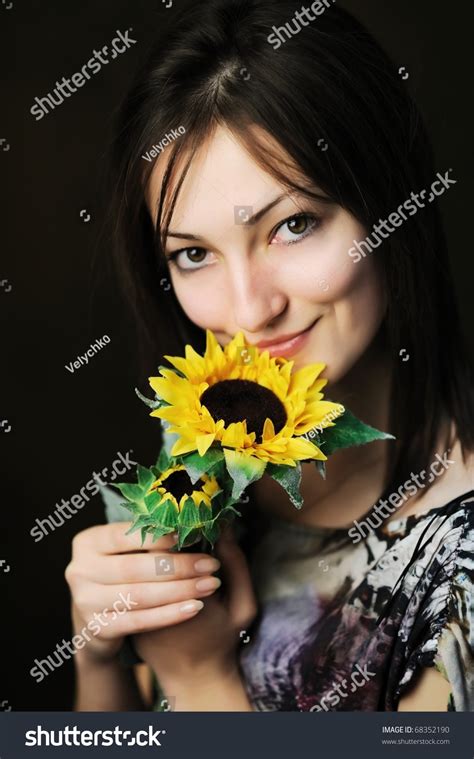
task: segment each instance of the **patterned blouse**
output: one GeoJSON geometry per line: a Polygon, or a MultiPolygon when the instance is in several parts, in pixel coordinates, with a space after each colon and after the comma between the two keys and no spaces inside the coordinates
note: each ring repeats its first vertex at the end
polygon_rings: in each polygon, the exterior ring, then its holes
{"type": "Polygon", "coordinates": [[[381,525],[357,541],[349,536],[347,529],[319,528],[295,524],[265,514],[266,524],[248,557],[261,613],[240,644],[240,665],[249,699],[255,711],[396,711],[400,700],[425,667],[434,667],[451,683],[452,693],[446,710],[474,712],[474,490],[439,508],[381,525]]]}

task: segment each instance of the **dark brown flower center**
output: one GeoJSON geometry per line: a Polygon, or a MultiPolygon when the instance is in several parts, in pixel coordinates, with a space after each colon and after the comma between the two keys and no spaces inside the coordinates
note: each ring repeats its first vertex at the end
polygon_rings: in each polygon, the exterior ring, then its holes
{"type": "Polygon", "coordinates": [[[191,496],[194,489],[200,489],[200,483],[193,485],[186,471],[184,470],[178,470],[169,475],[161,484],[161,487],[163,487],[175,497],[178,503],[183,495],[191,496]]]}
{"type": "Polygon", "coordinates": [[[269,389],[253,381],[240,379],[232,379],[218,382],[205,390],[200,399],[201,403],[207,407],[214,420],[223,419],[227,427],[231,423],[246,420],[248,432],[255,432],[257,442],[261,441],[265,419],[270,418],[277,434],[285,425],[287,418],[285,407],[278,397],[269,389]]]}

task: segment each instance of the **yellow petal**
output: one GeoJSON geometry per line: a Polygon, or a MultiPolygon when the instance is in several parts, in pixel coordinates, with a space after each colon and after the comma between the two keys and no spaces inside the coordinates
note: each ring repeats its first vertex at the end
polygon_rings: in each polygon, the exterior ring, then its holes
{"type": "Polygon", "coordinates": [[[197,509],[202,502],[206,507],[211,508],[211,504],[210,500],[206,494],[201,491],[192,491],[191,497],[197,509]]]}
{"type": "Polygon", "coordinates": [[[327,458],[320,450],[317,446],[305,439],[299,438],[292,438],[289,442],[286,451],[287,455],[294,459],[302,460],[307,459],[326,460],[327,458]]]}
{"type": "Polygon", "coordinates": [[[170,363],[177,369],[185,375],[190,381],[195,382],[199,376],[199,372],[196,372],[195,368],[192,363],[186,358],[181,357],[177,357],[165,356],[170,363]]]}
{"type": "Polygon", "coordinates": [[[319,375],[324,369],[326,365],[322,363],[318,364],[311,364],[300,369],[292,375],[290,386],[290,393],[291,393],[297,390],[307,391],[315,381],[319,375]]]}
{"type": "Polygon", "coordinates": [[[265,441],[274,437],[275,435],[275,431],[273,423],[271,419],[270,418],[266,418],[263,429],[262,437],[264,441],[265,441]]]}
{"type": "Polygon", "coordinates": [[[196,443],[191,441],[192,442],[188,442],[180,439],[175,442],[170,452],[172,456],[179,456],[196,450],[196,443]]]}
{"type": "Polygon", "coordinates": [[[164,378],[150,378],[150,384],[153,389],[159,398],[170,404],[175,404],[183,403],[185,399],[191,399],[193,393],[191,385],[185,379],[180,379],[179,383],[171,382],[164,378]]]}
{"type": "Polygon", "coordinates": [[[244,425],[240,422],[233,422],[226,427],[222,432],[221,441],[223,446],[227,446],[235,448],[243,447],[245,439],[245,432],[244,425]]]}
{"type": "Polygon", "coordinates": [[[196,443],[198,452],[200,456],[204,456],[208,449],[213,443],[215,438],[215,433],[210,434],[202,435],[196,437],[196,443]]]}

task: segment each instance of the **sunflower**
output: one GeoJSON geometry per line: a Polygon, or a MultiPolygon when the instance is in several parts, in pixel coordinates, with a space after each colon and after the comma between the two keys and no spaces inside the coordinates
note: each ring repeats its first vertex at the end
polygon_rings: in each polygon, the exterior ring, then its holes
{"type": "MultiPolygon", "coordinates": [[[[166,512],[157,529],[169,528],[179,510],[180,539],[194,535],[199,528],[211,543],[218,533],[219,523],[237,513],[233,507],[248,486],[266,473],[285,489],[291,502],[299,509],[304,504],[300,491],[303,462],[313,462],[325,478],[325,460],[336,450],[392,437],[360,421],[340,404],[325,400],[322,391],[328,381],[320,376],[326,365],[317,362],[293,372],[294,362],[281,357],[271,357],[269,351],[247,344],[241,331],[222,349],[212,331],[206,330],[206,351],[202,357],[190,345],[186,345],[184,357],[165,356],[173,368],[159,366],[160,376],[148,378],[155,393],[154,401],[138,394],[152,410],[150,415],[160,419],[165,432],[177,438],[168,446],[165,440],[158,463],[158,478],[141,473],[142,485],[146,485],[144,504],[148,510],[158,502],[166,512]],[[192,486],[200,481],[195,491],[189,484],[177,494],[168,486],[170,482],[187,476],[192,486]],[[219,493],[212,492],[213,478],[217,478],[219,493]],[[210,518],[206,498],[213,499],[210,518]]],[[[150,524],[150,515],[141,513],[140,525],[150,524]]]]}
{"type": "Polygon", "coordinates": [[[211,509],[211,500],[221,489],[215,477],[210,477],[203,473],[200,478],[199,486],[198,488],[193,484],[186,471],[185,467],[181,463],[168,468],[161,475],[150,487],[148,491],[148,495],[153,492],[161,494],[160,506],[163,506],[168,500],[175,506],[177,511],[182,512],[187,499],[191,497],[197,509],[202,502],[207,508],[211,509]]]}
{"type": "Polygon", "coordinates": [[[327,384],[327,380],[319,377],[326,365],[320,363],[309,365],[293,373],[294,362],[280,357],[271,358],[269,352],[247,344],[241,331],[223,348],[219,345],[214,334],[206,330],[206,353],[202,357],[188,344],[185,350],[185,358],[165,356],[176,370],[160,367],[160,377],[150,377],[149,382],[161,404],[150,413],[169,423],[167,432],[177,434],[178,438],[171,450],[171,456],[179,457],[194,452],[203,458],[210,448],[218,446],[223,449],[229,462],[235,464],[251,457],[272,465],[296,467],[297,462],[312,460],[324,462],[327,457],[316,443],[302,437],[315,428],[321,431],[334,425],[334,420],[346,411],[342,405],[323,400],[322,388],[327,384]]]}
{"type": "Polygon", "coordinates": [[[236,502],[218,476],[201,473],[199,477],[192,480],[183,465],[168,457],[167,453],[162,449],[156,466],[149,468],[137,466],[138,483],[114,483],[114,487],[118,489],[127,500],[122,505],[132,512],[134,520],[129,532],[141,530],[143,541],[149,532],[155,540],[164,535],[176,531],[178,535],[177,549],[193,544],[198,540],[204,538],[213,545],[219,536],[221,527],[236,515],[241,515],[232,505],[236,502]]]}

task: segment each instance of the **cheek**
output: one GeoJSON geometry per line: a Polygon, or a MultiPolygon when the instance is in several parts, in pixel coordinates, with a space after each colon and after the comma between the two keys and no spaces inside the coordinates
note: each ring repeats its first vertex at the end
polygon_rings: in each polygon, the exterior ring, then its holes
{"type": "MultiPolygon", "coordinates": [[[[331,222],[313,238],[304,243],[294,256],[289,257],[290,262],[285,273],[285,281],[291,285],[294,293],[308,301],[329,305],[355,291],[364,277],[362,270],[357,268],[348,252],[353,245],[354,238],[364,237],[363,228],[348,214],[341,210],[331,222]]],[[[364,263],[369,259],[363,259],[364,263]]]]}
{"type": "Polygon", "coordinates": [[[341,329],[348,334],[350,332],[372,336],[378,328],[385,310],[385,300],[379,276],[373,261],[366,259],[357,264],[350,262],[333,281],[333,309],[336,321],[341,329]]]}
{"type": "Polygon", "coordinates": [[[364,228],[345,212],[340,212],[334,223],[324,238],[315,258],[313,285],[316,278],[316,301],[324,306],[323,311],[332,311],[341,328],[346,332],[350,329],[370,334],[377,329],[384,311],[382,289],[373,258],[366,258],[356,263],[348,254],[356,239],[364,238],[365,233],[364,228]]]}
{"type": "Polygon", "coordinates": [[[211,278],[207,277],[203,271],[203,276],[197,273],[192,274],[188,278],[177,275],[171,274],[171,279],[176,296],[184,313],[192,322],[203,329],[209,328],[214,331],[222,330],[222,316],[226,311],[226,303],[223,289],[212,285],[211,278]]]}
{"type": "Polygon", "coordinates": [[[350,262],[331,276],[329,290],[318,301],[324,304],[324,317],[322,321],[318,347],[322,360],[326,362],[328,367],[327,376],[332,382],[340,380],[362,356],[370,345],[380,326],[385,312],[385,300],[379,278],[373,261],[366,259],[356,264],[350,262]]]}
{"type": "Polygon", "coordinates": [[[364,230],[349,217],[344,215],[304,253],[304,259],[299,278],[298,295],[304,302],[313,304],[314,315],[322,317],[314,332],[310,344],[301,359],[305,363],[319,360],[327,365],[325,376],[332,382],[339,381],[366,351],[380,327],[385,311],[385,299],[377,270],[373,259],[366,258],[357,263],[348,254],[354,240],[364,236],[364,230]]]}
{"type": "Polygon", "coordinates": [[[320,261],[317,272],[316,283],[316,301],[334,306],[342,302],[352,303],[355,307],[360,300],[366,301],[367,297],[371,301],[377,298],[378,286],[378,279],[372,259],[367,258],[356,264],[345,255],[343,256],[323,256],[320,261]]]}

